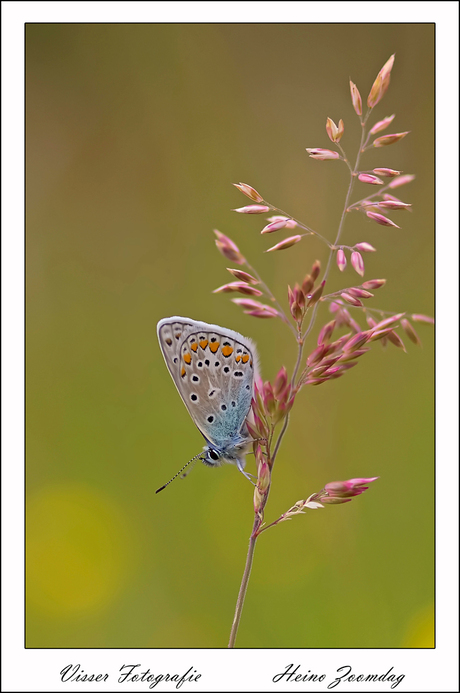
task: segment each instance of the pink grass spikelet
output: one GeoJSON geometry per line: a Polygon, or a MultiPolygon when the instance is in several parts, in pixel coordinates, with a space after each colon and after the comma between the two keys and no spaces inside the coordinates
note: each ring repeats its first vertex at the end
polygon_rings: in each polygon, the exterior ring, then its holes
{"type": "Polygon", "coordinates": [[[287,225],[287,221],[285,220],[277,220],[279,221],[272,222],[267,225],[262,229],[260,233],[263,234],[272,233],[276,231],[286,227],[287,225]]]}
{"type": "Polygon", "coordinates": [[[287,249],[292,246],[301,241],[302,237],[303,236],[297,235],[285,239],[279,243],[272,247],[266,250],[265,252],[269,252],[287,249]]]}
{"type": "Polygon", "coordinates": [[[270,222],[285,221],[285,228],[287,228],[291,229],[296,227],[297,226],[297,222],[293,219],[289,217],[281,215],[274,215],[266,219],[270,222]]]}
{"type": "Polygon", "coordinates": [[[238,184],[233,184],[235,187],[252,200],[258,203],[263,202],[263,198],[253,187],[241,182],[238,184]]]}
{"type": "Polygon", "coordinates": [[[354,249],[358,251],[365,252],[376,252],[376,249],[370,244],[366,242],[360,242],[354,246],[354,249]]]}
{"type": "Polygon", "coordinates": [[[391,330],[387,335],[390,342],[396,346],[396,347],[401,348],[406,353],[406,349],[404,344],[402,340],[397,333],[393,330],[391,330]]]}
{"type": "Polygon", "coordinates": [[[365,282],[363,282],[362,287],[363,289],[368,290],[374,290],[383,287],[386,283],[386,279],[372,279],[374,280],[369,280],[365,282]]]}
{"type": "Polygon", "coordinates": [[[337,252],[336,259],[337,265],[340,271],[342,272],[346,269],[347,263],[347,261],[346,256],[342,248],[339,248],[337,252]]]}
{"type": "Polygon", "coordinates": [[[309,308],[319,301],[323,292],[325,284],[324,280],[320,285],[312,294],[307,304],[307,308],[309,308]]]}
{"type": "Polygon", "coordinates": [[[357,307],[362,307],[363,303],[357,298],[353,297],[353,296],[346,292],[341,292],[341,296],[345,302],[357,307]]]}
{"type": "Polygon", "coordinates": [[[413,321],[421,323],[430,324],[434,324],[434,318],[421,314],[413,314],[410,316],[413,321]]]}
{"type": "Polygon", "coordinates": [[[379,208],[393,210],[402,210],[410,208],[412,205],[408,203],[404,203],[400,201],[390,200],[383,200],[378,203],[379,208]]]}
{"type": "Polygon", "coordinates": [[[368,490],[370,483],[378,479],[380,477],[374,477],[370,478],[358,478],[345,481],[331,482],[325,485],[323,491],[316,495],[320,498],[317,499],[322,503],[332,503],[345,502],[346,500],[350,500],[368,490]]]}
{"type": "Polygon", "coordinates": [[[249,205],[231,210],[239,213],[250,214],[261,214],[270,211],[270,207],[263,205],[249,205]]]}
{"type": "Polygon", "coordinates": [[[389,168],[374,168],[373,171],[376,175],[379,175],[385,177],[389,177],[393,178],[399,176],[401,173],[401,171],[394,170],[389,168]]]}
{"type": "Polygon", "coordinates": [[[321,160],[326,160],[339,159],[340,157],[339,153],[327,149],[319,148],[307,148],[306,150],[309,154],[310,158],[321,160]]]}
{"type": "Polygon", "coordinates": [[[362,257],[360,253],[356,251],[353,251],[351,257],[351,262],[352,266],[357,273],[361,276],[364,276],[365,271],[364,262],[362,257]]]}
{"type": "Polygon", "coordinates": [[[415,179],[415,175],[411,174],[407,174],[398,177],[392,180],[388,185],[388,187],[393,189],[401,186],[411,182],[415,179]]]}
{"type": "Polygon", "coordinates": [[[268,306],[264,306],[263,309],[255,309],[247,311],[244,311],[247,315],[258,318],[265,319],[269,319],[277,317],[281,317],[279,312],[272,308],[268,306]]]}
{"type": "Polygon", "coordinates": [[[226,268],[229,272],[239,280],[245,282],[249,284],[254,285],[258,284],[259,282],[258,280],[248,273],[241,270],[230,268],[226,268]]]}
{"type": "Polygon", "coordinates": [[[395,117],[395,114],[392,115],[387,117],[378,122],[370,129],[369,134],[372,135],[377,134],[377,133],[382,131],[388,127],[391,123],[395,117]]]}
{"type": "Polygon", "coordinates": [[[227,284],[223,285],[214,290],[213,293],[221,293],[238,292],[247,295],[259,296],[263,295],[263,292],[249,285],[244,282],[234,282],[227,284]]]}
{"type": "Polygon", "coordinates": [[[365,299],[373,297],[373,294],[368,291],[358,287],[352,287],[347,290],[348,293],[352,296],[356,298],[363,298],[365,299]]]}
{"type": "Polygon", "coordinates": [[[371,333],[368,331],[364,331],[356,334],[343,345],[343,351],[345,352],[354,351],[358,349],[366,343],[369,339],[371,333]]]}
{"type": "Polygon", "coordinates": [[[356,85],[350,80],[350,90],[351,94],[352,104],[357,115],[362,116],[362,101],[360,93],[356,85]]]}
{"type": "Polygon", "coordinates": [[[404,132],[385,135],[375,139],[372,145],[377,148],[390,145],[397,142],[406,136],[410,131],[404,132]]]}
{"type": "Polygon", "coordinates": [[[314,282],[318,278],[321,270],[321,264],[319,260],[315,260],[315,261],[312,266],[310,274],[314,282]]]}
{"type": "Polygon", "coordinates": [[[404,313],[399,313],[387,318],[382,320],[383,321],[378,322],[375,328],[379,330],[383,329],[389,326],[394,326],[395,323],[399,322],[402,317],[404,317],[404,313]]]}
{"type": "Polygon", "coordinates": [[[421,341],[418,335],[413,327],[409,321],[405,318],[401,320],[401,326],[404,330],[407,335],[412,342],[417,345],[421,345],[421,341]]]}
{"type": "Polygon", "coordinates": [[[336,326],[336,322],[337,321],[333,320],[323,326],[318,336],[317,344],[319,346],[328,342],[329,342],[334,330],[336,326]]]}
{"type": "Polygon", "coordinates": [[[328,117],[326,124],[326,130],[329,137],[331,141],[335,143],[339,142],[343,134],[344,130],[344,125],[342,120],[339,121],[338,127],[333,120],[328,117]]]}
{"type": "Polygon", "coordinates": [[[390,75],[394,61],[394,54],[393,54],[379,72],[373,84],[367,99],[367,104],[370,109],[374,108],[386,92],[388,88],[390,80],[390,75]]]}
{"type": "Polygon", "coordinates": [[[367,211],[366,213],[367,217],[374,221],[380,225],[390,227],[401,228],[387,217],[381,214],[375,212],[367,211]]]}
{"type": "Polygon", "coordinates": [[[358,180],[361,182],[374,185],[383,185],[383,181],[379,178],[376,176],[366,173],[360,173],[358,176],[358,180]]]}
{"type": "Polygon", "coordinates": [[[307,274],[304,279],[302,283],[302,287],[301,287],[303,294],[307,297],[310,293],[314,286],[314,280],[311,276],[310,274],[307,274]]]}
{"type": "Polygon", "coordinates": [[[215,235],[216,234],[217,238],[215,242],[217,247],[223,256],[227,259],[240,265],[245,264],[246,260],[239,250],[235,243],[228,237],[222,233],[217,230],[214,230],[215,235]]]}

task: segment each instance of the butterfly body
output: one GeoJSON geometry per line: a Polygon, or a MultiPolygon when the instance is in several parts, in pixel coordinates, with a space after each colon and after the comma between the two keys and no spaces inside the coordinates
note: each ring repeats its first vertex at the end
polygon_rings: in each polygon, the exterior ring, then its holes
{"type": "Polygon", "coordinates": [[[257,353],[254,343],[249,339],[229,329],[183,317],[175,316],[158,321],[157,329],[158,338],[166,364],[181,397],[194,422],[202,434],[207,444],[200,459],[209,466],[219,466],[224,463],[233,463],[244,473],[245,456],[253,440],[248,431],[246,422],[251,410],[251,403],[254,391],[254,381],[258,371],[257,353]]]}

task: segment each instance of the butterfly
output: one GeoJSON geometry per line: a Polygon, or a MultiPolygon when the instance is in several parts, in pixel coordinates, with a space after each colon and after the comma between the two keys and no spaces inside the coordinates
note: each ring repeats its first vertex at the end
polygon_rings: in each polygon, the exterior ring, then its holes
{"type": "Polygon", "coordinates": [[[179,393],[193,421],[207,442],[204,451],[190,461],[200,458],[207,466],[216,467],[226,463],[234,463],[242,473],[249,478],[248,474],[244,471],[245,457],[253,440],[246,425],[254,392],[254,381],[258,374],[258,360],[256,348],[253,341],[230,329],[182,317],[175,316],[159,320],[157,327],[158,339],[166,364],[179,393]]]}

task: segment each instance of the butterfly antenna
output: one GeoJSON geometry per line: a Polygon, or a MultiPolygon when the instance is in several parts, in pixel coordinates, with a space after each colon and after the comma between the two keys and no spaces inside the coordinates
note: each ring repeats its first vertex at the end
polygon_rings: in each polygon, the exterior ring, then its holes
{"type": "MultiPolygon", "coordinates": [[[[155,493],[158,493],[164,489],[175,479],[180,475],[181,475],[186,468],[193,462],[197,462],[196,461],[203,453],[201,452],[193,458],[182,467],[168,482],[161,487],[157,489],[155,493]]],[[[192,470],[190,469],[187,473],[183,475],[183,478],[192,470]]]]}

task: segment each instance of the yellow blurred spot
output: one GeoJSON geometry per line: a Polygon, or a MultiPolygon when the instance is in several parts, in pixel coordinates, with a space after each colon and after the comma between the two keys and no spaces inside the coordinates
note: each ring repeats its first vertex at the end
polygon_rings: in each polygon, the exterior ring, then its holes
{"type": "Polygon", "coordinates": [[[56,486],[48,486],[31,495],[27,503],[26,520],[26,593],[28,605],[50,615],[70,618],[97,611],[115,598],[126,578],[127,572],[133,561],[126,527],[128,523],[120,508],[95,489],[77,484],[56,486]]]}
{"type": "Polygon", "coordinates": [[[434,648],[434,605],[431,606],[415,614],[415,615],[409,623],[405,636],[400,647],[409,648],[434,648]]]}

